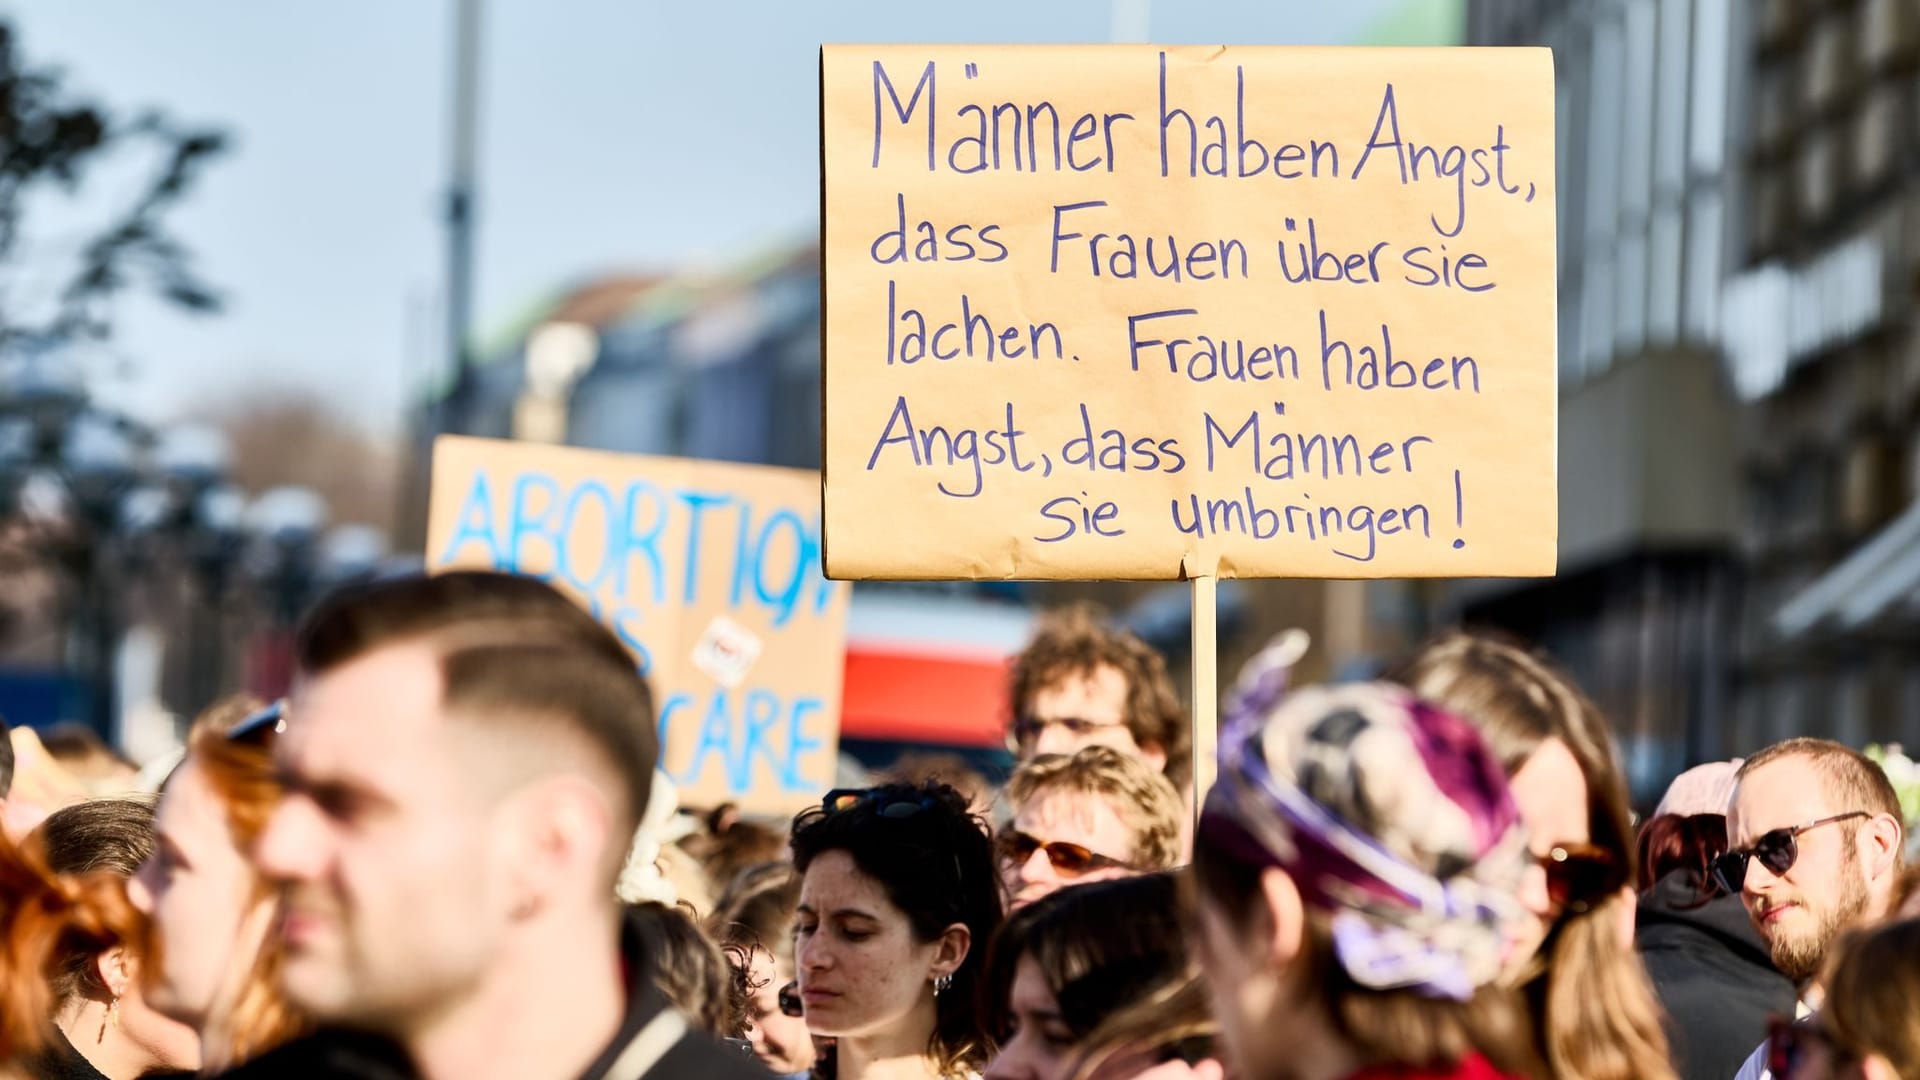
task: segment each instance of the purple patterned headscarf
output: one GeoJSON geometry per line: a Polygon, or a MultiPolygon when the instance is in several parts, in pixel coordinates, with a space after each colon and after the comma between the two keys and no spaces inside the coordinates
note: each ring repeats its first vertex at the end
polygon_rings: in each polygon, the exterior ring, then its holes
{"type": "Polygon", "coordinates": [[[1331,914],[1335,959],[1358,984],[1378,990],[1407,988],[1428,996],[1464,1001],[1498,976],[1521,908],[1516,894],[1527,865],[1526,842],[1503,772],[1471,726],[1391,685],[1370,683],[1286,692],[1286,666],[1269,651],[1250,664],[1229,702],[1221,739],[1218,779],[1207,798],[1199,830],[1209,843],[1253,864],[1275,866],[1289,873],[1307,906],[1331,914]]]}

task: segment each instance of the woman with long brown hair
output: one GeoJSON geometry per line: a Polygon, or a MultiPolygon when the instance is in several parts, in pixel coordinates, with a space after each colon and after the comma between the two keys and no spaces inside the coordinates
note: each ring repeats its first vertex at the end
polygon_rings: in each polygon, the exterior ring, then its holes
{"type": "Polygon", "coordinates": [[[256,1056],[290,1039],[305,1026],[278,990],[279,947],[270,932],[278,910],[273,891],[255,869],[247,855],[282,793],[273,766],[273,743],[284,722],[278,705],[262,709],[257,700],[237,696],[210,708],[193,726],[185,758],[166,783],[158,809],[157,846],[129,887],[130,899],[152,920],[157,946],[148,976],[149,997],[156,1007],[199,1031],[207,1071],[215,1072],[256,1056]]]}
{"type": "Polygon", "coordinates": [[[1450,634],[1423,647],[1395,677],[1418,695],[1476,726],[1509,776],[1535,861],[1521,894],[1532,917],[1508,977],[1530,997],[1539,1052],[1560,1080],[1671,1080],[1674,1074],[1658,1002],[1633,946],[1634,846],[1627,788],[1608,727],[1596,708],[1568,678],[1534,655],[1507,643],[1473,635],[1450,634]]]}

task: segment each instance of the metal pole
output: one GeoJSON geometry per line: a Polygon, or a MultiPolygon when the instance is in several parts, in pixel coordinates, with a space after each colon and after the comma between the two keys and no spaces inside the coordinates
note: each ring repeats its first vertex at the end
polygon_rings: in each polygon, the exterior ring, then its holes
{"type": "Polygon", "coordinates": [[[455,42],[452,118],[451,168],[447,201],[448,255],[446,308],[447,328],[448,378],[434,404],[430,438],[441,433],[447,420],[443,409],[449,392],[459,385],[468,364],[467,348],[472,302],[473,266],[473,220],[475,188],[480,42],[483,0],[454,0],[455,42]]]}

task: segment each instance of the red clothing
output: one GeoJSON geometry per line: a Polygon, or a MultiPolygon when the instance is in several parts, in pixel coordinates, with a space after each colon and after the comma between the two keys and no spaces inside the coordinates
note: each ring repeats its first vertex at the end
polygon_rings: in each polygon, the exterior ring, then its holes
{"type": "Polygon", "coordinates": [[[1403,1066],[1378,1066],[1365,1068],[1351,1075],[1347,1080],[1519,1080],[1496,1069],[1477,1053],[1462,1060],[1458,1066],[1450,1070],[1432,1071],[1403,1066]]]}

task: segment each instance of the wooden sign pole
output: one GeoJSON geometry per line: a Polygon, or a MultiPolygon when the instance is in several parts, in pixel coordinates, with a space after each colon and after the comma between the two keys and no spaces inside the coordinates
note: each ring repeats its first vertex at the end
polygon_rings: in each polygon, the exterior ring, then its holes
{"type": "Polygon", "coordinates": [[[1192,600],[1191,639],[1192,695],[1191,721],[1193,820],[1196,831],[1206,796],[1215,778],[1217,729],[1216,609],[1216,578],[1210,574],[1191,578],[1192,600]]]}

